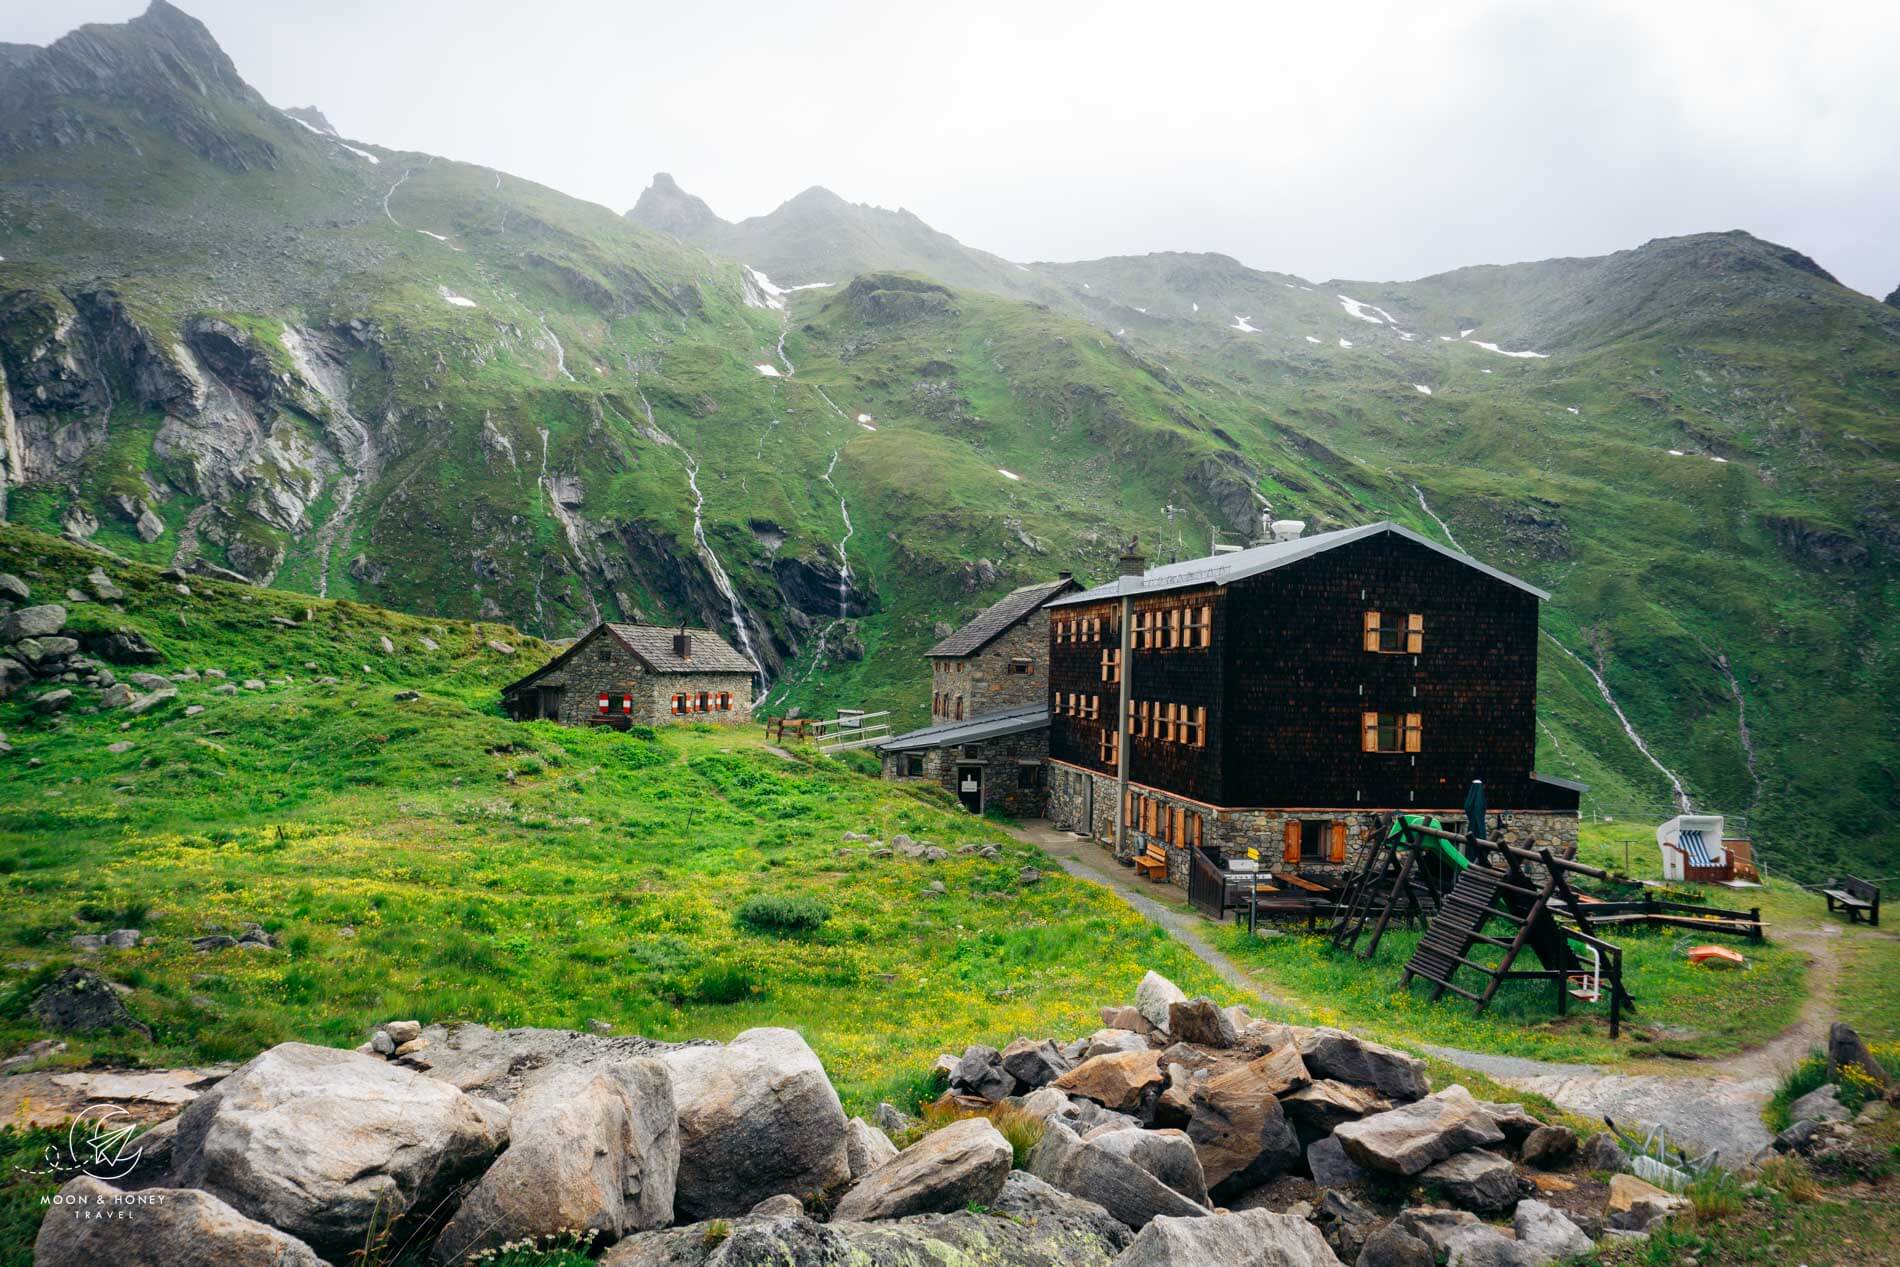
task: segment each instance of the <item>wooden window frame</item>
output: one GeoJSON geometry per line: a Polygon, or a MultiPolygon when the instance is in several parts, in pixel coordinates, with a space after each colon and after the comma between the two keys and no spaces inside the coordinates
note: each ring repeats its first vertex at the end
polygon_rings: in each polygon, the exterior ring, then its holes
{"type": "Polygon", "coordinates": [[[732,711],[732,697],[731,692],[718,692],[718,711],[732,711]]]}
{"type": "Polygon", "coordinates": [[[1365,652],[1386,655],[1417,655],[1423,652],[1423,613],[1388,613],[1377,610],[1366,610],[1363,615],[1362,630],[1362,647],[1365,652]]]}
{"type": "Polygon", "coordinates": [[[682,693],[677,693],[672,696],[670,704],[672,716],[684,716],[687,712],[687,696],[682,693]]]}
{"type": "Polygon", "coordinates": [[[1119,757],[1119,735],[1117,729],[1109,728],[1100,732],[1098,750],[1101,762],[1105,765],[1113,767],[1118,765],[1119,757]]]}
{"type": "Polygon", "coordinates": [[[1101,653],[1101,681],[1111,685],[1118,685],[1120,681],[1120,649],[1105,647],[1101,653]]]}
{"type": "Polygon", "coordinates": [[[1361,751],[1368,754],[1393,755],[1415,754],[1422,751],[1422,713],[1385,713],[1366,710],[1361,712],[1361,751]],[[1390,747],[1385,738],[1390,734],[1390,747]]]}
{"type": "Polygon", "coordinates": [[[1165,639],[1165,649],[1172,650],[1180,649],[1183,645],[1183,630],[1184,608],[1177,606],[1167,609],[1165,639]]]}
{"type": "Polygon", "coordinates": [[[963,720],[964,712],[964,698],[960,695],[956,695],[954,703],[954,716],[952,720],[963,720]]]}
{"type": "Polygon", "coordinates": [[[1033,673],[1034,665],[1033,659],[1029,657],[1012,657],[1006,668],[1006,675],[1028,675],[1033,673]]]}

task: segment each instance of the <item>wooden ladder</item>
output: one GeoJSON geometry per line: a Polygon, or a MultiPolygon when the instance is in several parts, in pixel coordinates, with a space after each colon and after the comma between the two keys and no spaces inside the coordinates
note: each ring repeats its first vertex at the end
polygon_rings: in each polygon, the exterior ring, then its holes
{"type": "Polygon", "coordinates": [[[1475,1003],[1479,1013],[1487,1007],[1539,919],[1546,914],[1550,885],[1537,892],[1511,883],[1508,874],[1489,867],[1474,865],[1461,873],[1414,952],[1402,976],[1402,986],[1408,986],[1415,976],[1433,983],[1432,1000],[1437,1001],[1447,990],[1475,1003]],[[1460,968],[1469,968],[1489,979],[1480,994],[1456,985],[1454,978],[1460,968]],[[1473,946],[1483,944],[1503,949],[1502,959],[1495,967],[1469,958],[1473,946]],[[1485,933],[1484,928],[1494,919],[1514,926],[1514,933],[1508,940],[1485,933]],[[1530,899],[1523,913],[1501,908],[1500,901],[1516,895],[1530,899]]]}

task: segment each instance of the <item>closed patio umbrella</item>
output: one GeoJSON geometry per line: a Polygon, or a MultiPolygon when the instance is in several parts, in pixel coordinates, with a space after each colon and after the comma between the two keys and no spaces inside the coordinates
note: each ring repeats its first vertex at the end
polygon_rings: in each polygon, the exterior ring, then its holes
{"type": "Polygon", "coordinates": [[[1484,789],[1482,779],[1474,779],[1471,783],[1463,806],[1466,819],[1466,830],[1468,835],[1488,840],[1492,838],[1487,830],[1486,815],[1487,809],[1484,789]]]}

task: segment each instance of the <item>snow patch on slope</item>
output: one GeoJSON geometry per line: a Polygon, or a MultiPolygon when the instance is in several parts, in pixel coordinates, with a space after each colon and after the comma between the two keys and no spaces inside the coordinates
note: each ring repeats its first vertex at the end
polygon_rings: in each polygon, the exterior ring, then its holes
{"type": "Polygon", "coordinates": [[[480,306],[474,301],[455,293],[445,286],[438,286],[438,293],[445,302],[453,306],[468,308],[476,308],[480,306]]]}
{"type": "Polygon", "coordinates": [[[1258,328],[1252,326],[1248,317],[1235,315],[1233,324],[1230,328],[1239,332],[1250,333],[1259,333],[1258,328]]]}

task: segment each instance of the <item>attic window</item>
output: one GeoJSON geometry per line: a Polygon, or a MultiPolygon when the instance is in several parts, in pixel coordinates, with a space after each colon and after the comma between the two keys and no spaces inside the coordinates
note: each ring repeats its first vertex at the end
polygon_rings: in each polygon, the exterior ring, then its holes
{"type": "Polygon", "coordinates": [[[1027,675],[1033,671],[1033,663],[1031,659],[1026,657],[1012,658],[1007,667],[1007,673],[1013,675],[1027,675]]]}
{"type": "Polygon", "coordinates": [[[597,659],[601,662],[610,662],[613,656],[611,644],[603,640],[597,650],[597,659]]]}
{"type": "Polygon", "coordinates": [[[1422,653],[1423,618],[1421,613],[1406,614],[1375,611],[1366,611],[1364,615],[1363,634],[1363,649],[1368,652],[1387,654],[1418,654],[1422,653]]]}

